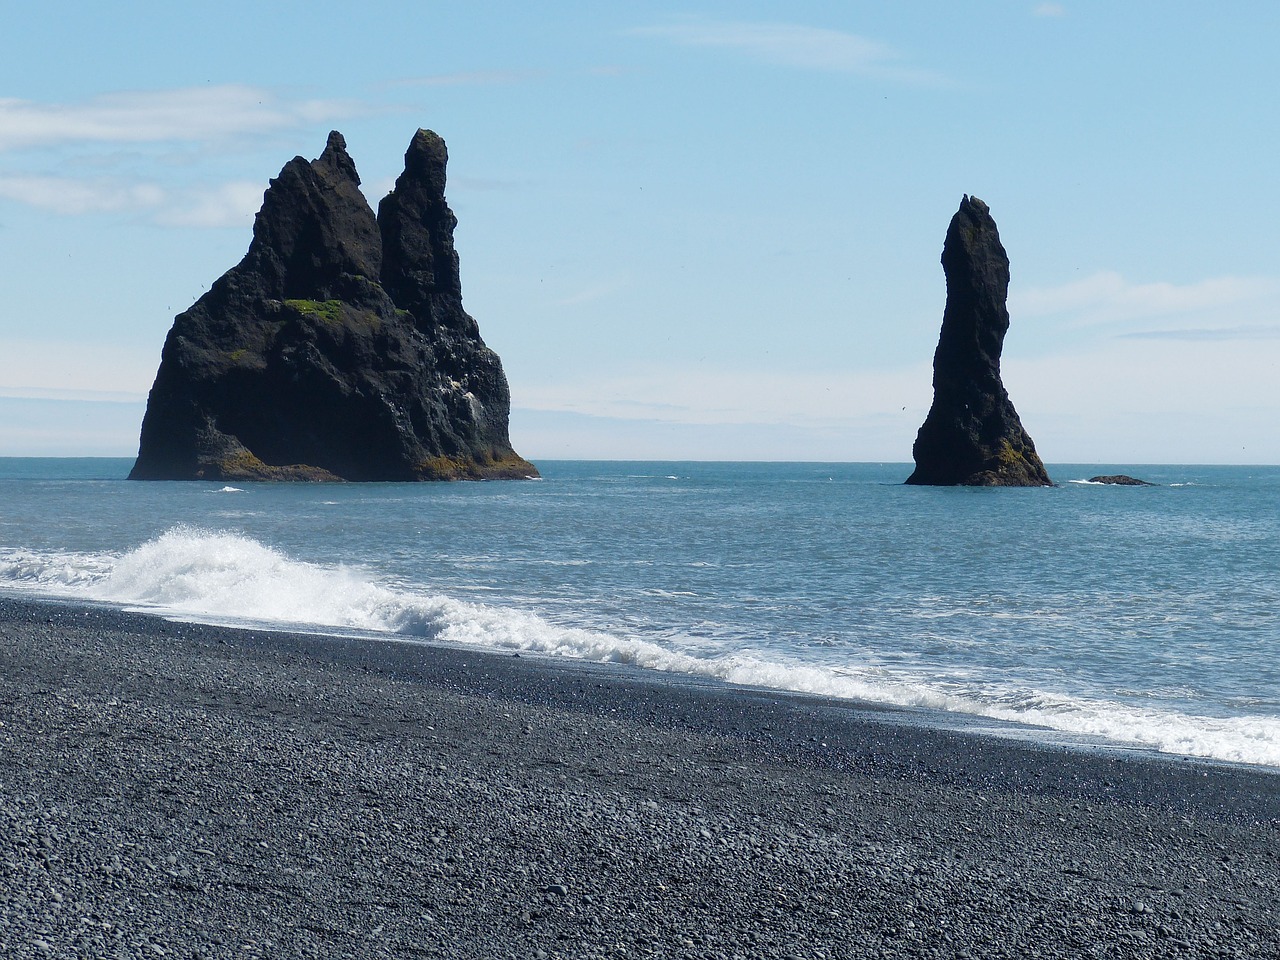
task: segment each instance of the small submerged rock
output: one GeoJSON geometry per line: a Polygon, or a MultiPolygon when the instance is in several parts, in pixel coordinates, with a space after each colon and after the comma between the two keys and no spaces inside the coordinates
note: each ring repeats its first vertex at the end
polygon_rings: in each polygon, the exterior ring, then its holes
{"type": "Polygon", "coordinates": [[[1112,485],[1139,486],[1151,486],[1156,485],[1149,482],[1126,475],[1098,475],[1100,476],[1090,477],[1088,482],[1093,483],[1112,485]]]}

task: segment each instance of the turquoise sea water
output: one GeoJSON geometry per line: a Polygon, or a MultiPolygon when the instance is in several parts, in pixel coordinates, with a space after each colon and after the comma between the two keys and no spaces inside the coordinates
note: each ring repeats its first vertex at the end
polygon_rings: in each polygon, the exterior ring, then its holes
{"type": "Polygon", "coordinates": [[[908,464],[819,464],[542,462],[542,481],[429,485],[301,485],[127,482],[128,460],[0,460],[0,590],[118,604],[191,619],[376,634],[631,663],[655,669],[1014,721],[1171,752],[1280,766],[1280,467],[1050,465],[1054,489],[907,488],[908,464]],[[1089,475],[1128,472],[1159,485],[1129,489],[1083,483],[1089,475]]]}

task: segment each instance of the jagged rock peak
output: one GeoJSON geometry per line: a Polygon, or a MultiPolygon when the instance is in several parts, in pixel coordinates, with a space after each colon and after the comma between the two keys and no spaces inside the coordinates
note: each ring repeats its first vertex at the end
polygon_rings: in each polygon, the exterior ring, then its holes
{"type": "Polygon", "coordinates": [[[341,133],[335,130],[329,133],[325,148],[313,166],[322,176],[330,172],[334,177],[351,181],[358,186],[361,182],[354,163],[348,152],[345,139],[341,133]]]}
{"type": "Polygon", "coordinates": [[[946,279],[947,297],[939,340],[934,357],[934,401],[912,449],[917,466],[907,483],[929,485],[1040,486],[1052,483],[1001,382],[1000,366],[1003,343],[1010,322],[1006,304],[1009,280],[1009,260],[986,202],[966,194],[948,227],[941,260],[946,279]]]}
{"type": "Polygon", "coordinates": [[[462,311],[459,262],[453,241],[457,220],[445,199],[447,149],[444,140],[430,130],[418,129],[405,155],[405,170],[396,181],[394,189],[380,201],[378,215],[383,250],[382,283],[394,300],[413,313],[428,328],[443,325],[474,331],[474,322],[462,311]]]}
{"type": "Polygon", "coordinates": [[[445,186],[446,170],[448,155],[446,143],[439,135],[429,129],[419,128],[415,134],[405,154],[405,172],[432,184],[433,190],[443,196],[445,186]]]}
{"type": "Polygon", "coordinates": [[[254,237],[246,257],[233,273],[256,287],[255,293],[278,299],[341,299],[352,284],[345,278],[360,277],[377,280],[381,269],[381,242],[376,219],[359,187],[360,179],[340,133],[332,132],[320,157],[312,163],[295,156],[270,183],[255,221],[254,237]]]}
{"type": "Polygon", "coordinates": [[[381,206],[381,224],[359,190],[360,180],[341,133],[332,132],[320,157],[311,163],[297,156],[269,183],[246,256],[173,323],[149,399],[133,479],[283,480],[406,480],[527,477],[538,472],[512,450],[508,436],[509,391],[499,358],[484,344],[474,320],[464,312],[453,233],[457,222],[444,199],[446,149],[438,135],[419,130],[406,155],[406,170],[381,206]]]}

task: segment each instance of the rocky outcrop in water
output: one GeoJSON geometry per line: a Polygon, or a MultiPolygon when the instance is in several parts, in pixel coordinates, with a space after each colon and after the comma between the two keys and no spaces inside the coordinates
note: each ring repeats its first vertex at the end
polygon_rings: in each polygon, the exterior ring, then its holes
{"type": "Polygon", "coordinates": [[[934,401],[912,447],[916,468],[906,483],[925,485],[1042,486],[1052,483],[1001,382],[1000,359],[1009,319],[1006,303],[1009,278],[1009,261],[986,203],[966,195],[949,226],[941,259],[947,282],[947,297],[939,341],[934,356],[934,401]]]}
{"type": "Polygon", "coordinates": [[[538,471],[513,451],[508,437],[509,391],[499,358],[484,344],[474,320],[463,310],[457,256],[452,242],[456,220],[444,198],[447,151],[442,138],[419,129],[405,156],[405,170],[375,215],[359,189],[360,179],[341,135],[334,131],[318,160],[291,159],[266,191],[248,253],[187,311],[177,316],[167,339],[142,426],[139,455],[130,476],[135,479],[403,481],[441,479],[523,478],[538,471]]]}
{"type": "Polygon", "coordinates": [[[1093,483],[1109,485],[1134,486],[1152,486],[1155,484],[1127,475],[1101,475],[1090,478],[1088,482],[1093,483]]]}

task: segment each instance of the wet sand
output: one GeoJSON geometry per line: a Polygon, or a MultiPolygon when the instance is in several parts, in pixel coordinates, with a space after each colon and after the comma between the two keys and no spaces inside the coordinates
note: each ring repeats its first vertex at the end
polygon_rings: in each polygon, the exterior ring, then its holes
{"type": "Polygon", "coordinates": [[[7,957],[1179,957],[1280,957],[1280,772],[1231,765],[1055,746],[933,727],[917,714],[586,664],[398,643],[275,634],[182,624],[105,609],[0,598],[0,955],[7,957]]]}

